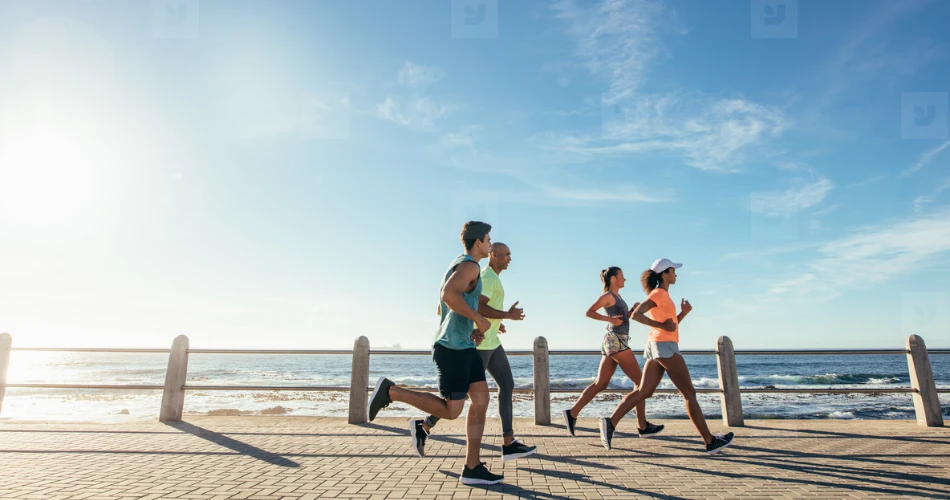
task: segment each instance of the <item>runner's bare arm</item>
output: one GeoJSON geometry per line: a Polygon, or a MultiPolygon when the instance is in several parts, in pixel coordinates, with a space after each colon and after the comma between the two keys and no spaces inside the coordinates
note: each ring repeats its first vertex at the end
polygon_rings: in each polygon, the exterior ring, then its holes
{"type": "Polygon", "coordinates": [[[633,320],[645,325],[658,328],[662,328],[663,323],[654,320],[644,315],[652,308],[656,307],[656,303],[649,299],[647,299],[634,309],[633,316],[633,320]]]}
{"type": "Polygon", "coordinates": [[[677,316],[677,323],[681,323],[686,316],[692,309],[692,307],[688,300],[682,298],[681,305],[681,312],[677,316]]]}
{"type": "Polygon", "coordinates": [[[495,309],[488,305],[489,297],[482,295],[479,300],[478,313],[489,319],[509,319],[508,312],[495,309]]]}
{"type": "Polygon", "coordinates": [[[612,318],[598,313],[600,309],[614,305],[616,301],[611,293],[604,293],[588,310],[586,313],[587,317],[592,319],[601,321],[612,322],[612,318]]]}
{"type": "Polygon", "coordinates": [[[442,289],[441,296],[442,301],[454,312],[475,322],[475,327],[484,332],[490,328],[490,324],[483,316],[473,309],[465,302],[463,294],[467,292],[472,282],[476,281],[479,276],[479,266],[473,262],[462,262],[456,268],[442,289]]]}

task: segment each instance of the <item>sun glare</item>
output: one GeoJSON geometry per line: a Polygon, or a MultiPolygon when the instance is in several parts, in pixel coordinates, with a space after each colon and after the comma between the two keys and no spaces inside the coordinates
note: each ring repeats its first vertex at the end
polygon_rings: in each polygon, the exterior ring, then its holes
{"type": "Polygon", "coordinates": [[[0,144],[0,216],[13,221],[30,225],[41,225],[66,221],[85,205],[91,196],[93,186],[89,152],[67,134],[42,127],[37,127],[22,135],[6,138],[0,144]]]}

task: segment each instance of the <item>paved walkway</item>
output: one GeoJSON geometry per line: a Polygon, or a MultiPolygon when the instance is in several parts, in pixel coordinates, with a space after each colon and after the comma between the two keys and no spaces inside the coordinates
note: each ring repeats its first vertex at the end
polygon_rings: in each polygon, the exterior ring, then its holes
{"type": "MultiPolygon", "coordinates": [[[[711,457],[701,452],[700,441],[688,421],[667,421],[667,432],[653,440],[641,440],[622,432],[632,430],[632,421],[615,437],[615,449],[608,452],[600,446],[594,419],[580,419],[577,439],[566,436],[562,426],[535,426],[525,419],[515,422],[525,442],[540,445],[537,456],[503,464],[498,457],[500,441],[498,419],[490,421],[485,453],[491,468],[507,475],[504,484],[473,489],[457,483],[463,460],[463,422],[442,422],[429,442],[427,458],[420,459],[411,454],[406,419],[380,418],[373,425],[349,426],[342,419],[301,417],[189,417],[184,423],[89,424],[0,422],[0,498],[144,499],[265,498],[467,498],[534,497],[543,499],[665,497],[677,498],[886,497],[950,497],[950,428],[927,429],[910,422],[837,421],[750,421],[723,456],[711,457]]],[[[713,432],[722,430],[719,422],[713,422],[713,432]]]]}

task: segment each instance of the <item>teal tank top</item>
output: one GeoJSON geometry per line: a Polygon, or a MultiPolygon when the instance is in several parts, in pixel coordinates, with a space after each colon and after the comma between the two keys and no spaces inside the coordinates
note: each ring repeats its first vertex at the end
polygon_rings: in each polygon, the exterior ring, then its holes
{"type": "MultiPolygon", "coordinates": [[[[435,343],[440,344],[447,348],[457,350],[475,348],[476,344],[471,337],[474,327],[474,322],[450,309],[445,302],[441,300],[441,292],[449,278],[459,264],[466,261],[476,262],[470,255],[464,254],[454,259],[448,268],[442,280],[440,288],[440,301],[441,321],[436,337],[435,343]]],[[[477,311],[478,304],[482,289],[480,272],[474,288],[471,292],[463,294],[464,300],[472,309],[477,311]]]]}

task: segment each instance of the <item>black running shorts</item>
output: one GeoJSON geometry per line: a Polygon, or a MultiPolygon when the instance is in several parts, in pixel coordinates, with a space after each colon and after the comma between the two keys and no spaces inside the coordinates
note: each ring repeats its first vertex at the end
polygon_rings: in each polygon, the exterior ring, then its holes
{"type": "Polygon", "coordinates": [[[437,366],[439,391],[444,398],[451,400],[464,400],[467,396],[470,384],[486,381],[484,364],[476,349],[472,348],[457,350],[448,348],[437,342],[433,349],[433,360],[437,366]]]}

